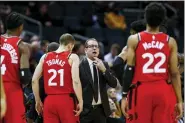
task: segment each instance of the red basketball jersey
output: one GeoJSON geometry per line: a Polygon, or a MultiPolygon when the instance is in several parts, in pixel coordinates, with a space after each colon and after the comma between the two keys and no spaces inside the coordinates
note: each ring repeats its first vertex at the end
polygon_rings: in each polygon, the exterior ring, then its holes
{"type": "Polygon", "coordinates": [[[141,82],[148,81],[167,80],[168,78],[168,64],[170,52],[170,49],[168,44],[169,36],[164,33],[161,32],[156,34],[152,34],[148,32],[144,31],[139,33],[138,34],[139,41],[135,53],[136,57],[136,61],[134,78],[134,82],[141,81],[141,82]]]}
{"type": "Polygon", "coordinates": [[[0,39],[1,49],[1,72],[3,79],[4,82],[13,82],[20,83],[19,71],[20,67],[20,58],[18,45],[21,40],[19,37],[15,36],[9,36],[9,37],[5,35],[1,35],[0,39]]]}
{"type": "Polygon", "coordinates": [[[72,93],[74,92],[73,88],[72,79],[71,71],[71,67],[68,61],[68,58],[71,53],[67,51],[59,53],[53,52],[51,52],[47,54],[44,60],[43,69],[44,82],[44,86],[46,94],[65,94],[72,93]]]}

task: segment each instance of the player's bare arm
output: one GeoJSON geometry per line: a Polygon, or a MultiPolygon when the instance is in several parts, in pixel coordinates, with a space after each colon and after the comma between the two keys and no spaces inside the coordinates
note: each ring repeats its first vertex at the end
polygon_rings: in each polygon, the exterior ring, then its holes
{"type": "Polygon", "coordinates": [[[39,90],[39,80],[42,75],[43,69],[43,64],[45,56],[46,55],[43,55],[40,60],[39,63],[36,68],[33,75],[32,80],[32,87],[35,98],[36,101],[40,101],[39,90]]]}
{"type": "Polygon", "coordinates": [[[42,75],[43,68],[43,64],[45,56],[46,55],[43,55],[40,60],[40,61],[35,70],[32,78],[32,88],[34,95],[36,103],[35,107],[38,114],[38,115],[42,114],[43,110],[43,105],[40,98],[39,91],[39,80],[42,75]]]}
{"type": "Polygon", "coordinates": [[[125,46],[122,50],[120,54],[117,56],[123,59],[123,61],[126,61],[127,53],[126,55],[127,50],[127,46],[125,46]]]}
{"type": "Polygon", "coordinates": [[[123,96],[121,104],[122,111],[124,116],[127,118],[129,118],[128,114],[127,113],[128,107],[128,103],[126,99],[128,91],[132,81],[134,73],[135,59],[135,50],[137,46],[138,41],[138,37],[136,33],[135,35],[131,35],[128,39],[127,44],[128,49],[127,54],[127,63],[123,77],[123,82],[122,84],[123,88],[123,92],[122,96],[123,96]]]}
{"type": "Polygon", "coordinates": [[[6,96],[4,90],[3,82],[2,79],[2,75],[0,78],[1,86],[0,84],[1,88],[1,117],[0,118],[4,117],[4,116],[6,112],[6,96]]]}
{"type": "Polygon", "coordinates": [[[126,57],[127,61],[126,68],[124,75],[123,88],[123,92],[127,93],[129,89],[130,85],[132,81],[134,71],[135,61],[135,51],[138,41],[138,37],[136,33],[135,35],[131,35],[128,39],[127,44],[128,49],[127,54],[127,59],[126,57]]]}
{"type": "Polygon", "coordinates": [[[29,48],[28,44],[22,41],[21,41],[18,46],[19,47],[20,55],[21,55],[20,58],[20,79],[22,84],[25,85],[29,84],[29,83],[31,80],[31,76],[32,76],[30,72],[29,65],[30,52],[30,48],[29,48]]]}
{"type": "Polygon", "coordinates": [[[80,114],[82,111],[83,105],[82,90],[81,82],[79,76],[79,65],[80,61],[78,56],[75,54],[71,54],[70,59],[69,57],[69,62],[71,65],[72,78],[73,82],[73,87],[76,95],[79,102],[79,104],[77,108],[79,108],[78,111],[74,111],[76,112],[76,116],[80,115],[80,114]]]}
{"type": "Polygon", "coordinates": [[[179,72],[177,64],[178,66],[177,50],[178,52],[177,48],[177,44],[175,40],[176,39],[170,38],[169,42],[170,50],[169,66],[170,73],[171,77],[172,84],[174,89],[177,101],[177,108],[178,114],[177,119],[180,119],[182,116],[182,102],[181,87],[180,73],[179,72]]]}

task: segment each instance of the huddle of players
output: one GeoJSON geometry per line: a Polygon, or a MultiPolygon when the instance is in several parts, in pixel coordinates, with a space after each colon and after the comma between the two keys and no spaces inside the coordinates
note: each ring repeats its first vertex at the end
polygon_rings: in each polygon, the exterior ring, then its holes
{"type": "MultiPolygon", "coordinates": [[[[82,94],[82,90],[80,81],[79,76],[79,59],[77,55],[72,53],[71,52],[75,44],[75,40],[71,34],[65,34],[60,37],[60,47],[54,52],[48,53],[42,57],[35,71],[33,78],[30,72],[29,67],[30,48],[28,44],[23,41],[19,37],[23,29],[23,24],[24,20],[17,12],[13,12],[8,15],[6,19],[7,33],[0,36],[1,46],[1,73],[3,81],[4,91],[6,96],[6,101],[1,100],[2,104],[1,108],[4,114],[2,121],[5,123],[26,123],[25,112],[22,87],[26,86],[32,79],[33,83],[33,91],[35,96],[36,104],[36,109],[38,113],[42,113],[42,103],[39,96],[39,88],[37,88],[39,73],[42,69],[42,65],[44,66],[43,73],[44,73],[45,89],[46,94],[48,95],[45,101],[50,100],[47,108],[47,102],[44,107],[46,112],[49,112],[44,114],[44,122],[48,122],[46,118],[50,118],[51,112],[46,110],[49,108],[54,108],[51,103],[56,102],[60,105],[56,105],[56,109],[60,109],[60,114],[64,114],[64,111],[66,111],[64,115],[60,117],[62,121],[76,122],[80,113],[81,113],[83,105],[82,94]],[[74,93],[78,100],[78,104],[76,108],[73,101],[74,93]],[[52,96],[48,96],[50,95],[58,95],[62,97],[52,96]],[[61,107],[62,102],[67,103],[62,105],[64,107],[61,107]],[[47,64],[50,60],[52,65],[47,64]],[[5,108],[7,108],[5,113],[5,108]],[[50,97],[53,99],[49,99],[50,97]]],[[[54,118],[53,122],[59,118],[52,117],[54,118]]]]}
{"type": "MultiPolygon", "coordinates": [[[[58,122],[58,120],[68,122],[70,123],[78,121],[78,117],[83,109],[82,90],[79,75],[79,57],[75,54],[71,53],[75,43],[75,40],[71,34],[63,34],[59,39],[60,46],[56,51],[45,54],[41,59],[34,73],[32,80],[32,85],[36,103],[36,109],[39,115],[44,112],[44,122],[47,123],[49,121],[58,122]],[[45,85],[44,86],[46,94],[48,95],[44,107],[40,99],[38,81],[43,74],[45,85]],[[78,104],[76,108],[72,96],[74,93],[77,96],[78,104]],[[56,112],[60,115],[56,117],[56,112]]],[[[169,88],[165,85],[162,86],[165,92],[171,92],[169,96],[177,97],[177,120],[182,116],[182,103],[179,72],[177,70],[177,49],[175,40],[164,33],[158,33],[160,24],[163,22],[165,15],[165,10],[161,4],[157,3],[151,3],[146,8],[145,15],[147,26],[147,31],[133,35],[128,38],[126,62],[126,67],[123,79],[123,90],[122,109],[123,113],[128,120],[127,122],[131,122],[134,120],[130,120],[132,115],[128,115],[126,109],[128,108],[126,97],[129,91],[130,83],[136,84],[139,81],[154,81],[162,81],[168,79],[167,71],[168,67],[168,63],[166,60],[163,67],[167,70],[157,75],[157,79],[154,77],[156,73],[145,74],[135,64],[135,69],[133,61],[136,55],[136,64],[138,61],[138,50],[141,43],[145,38],[145,42],[151,42],[151,38],[156,39],[164,43],[165,50],[160,52],[166,52],[166,56],[169,60],[169,67],[171,75],[171,81],[173,86],[169,86],[169,88]],[[175,90],[175,95],[174,91],[170,91],[171,88],[175,90]],[[137,75],[139,70],[140,77],[137,75]],[[140,40],[138,42],[138,36],[140,40]],[[134,53],[136,49],[136,54],[134,54],[134,53]]],[[[25,123],[24,113],[25,111],[23,101],[23,93],[21,88],[21,84],[26,85],[31,79],[31,75],[29,69],[29,62],[30,50],[27,44],[22,41],[19,37],[23,28],[23,19],[16,13],[11,13],[7,18],[7,32],[5,35],[1,35],[1,73],[3,77],[3,82],[6,96],[7,110],[4,119],[3,119],[5,123],[25,123]]],[[[137,118],[135,118],[135,123],[150,122],[149,117],[153,119],[152,123],[163,122],[174,122],[175,118],[169,121],[169,115],[166,113],[173,112],[176,100],[167,112],[166,106],[165,106],[154,113],[161,115],[155,115],[152,113],[148,113],[148,118],[146,115],[146,110],[134,108],[128,112],[128,113],[132,114],[137,112],[137,118]]],[[[149,90],[143,88],[147,94],[153,86],[151,83],[149,90]]],[[[144,64],[147,62],[140,60],[140,64],[144,64]]],[[[152,54],[159,50],[154,51],[148,51],[152,54]]],[[[143,96],[138,95],[138,100],[143,96]]],[[[140,51],[144,52],[141,47],[140,51]]],[[[147,105],[152,106],[149,102],[147,105]]],[[[138,105],[141,105],[140,101],[138,105]]],[[[162,99],[161,103],[163,103],[162,99]]]]}

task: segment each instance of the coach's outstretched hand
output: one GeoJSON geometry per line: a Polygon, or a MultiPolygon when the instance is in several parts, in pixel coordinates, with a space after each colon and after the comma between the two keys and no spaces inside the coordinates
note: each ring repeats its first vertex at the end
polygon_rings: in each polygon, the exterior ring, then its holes
{"type": "Polygon", "coordinates": [[[128,102],[126,98],[124,96],[121,101],[121,108],[122,112],[126,119],[127,118],[128,120],[129,117],[128,112],[127,114],[128,108],[128,102]]]}
{"type": "Polygon", "coordinates": [[[177,114],[176,119],[176,120],[180,120],[178,119],[182,118],[183,114],[183,104],[181,103],[177,103],[175,108],[176,112],[176,116],[177,114]]]}
{"type": "Polygon", "coordinates": [[[83,110],[83,102],[79,102],[79,104],[77,106],[76,110],[73,111],[76,113],[75,116],[79,116],[80,114],[83,110]]]}
{"type": "Polygon", "coordinates": [[[36,102],[38,101],[36,101],[35,107],[38,114],[40,117],[43,113],[43,103],[40,101],[36,102]]]}

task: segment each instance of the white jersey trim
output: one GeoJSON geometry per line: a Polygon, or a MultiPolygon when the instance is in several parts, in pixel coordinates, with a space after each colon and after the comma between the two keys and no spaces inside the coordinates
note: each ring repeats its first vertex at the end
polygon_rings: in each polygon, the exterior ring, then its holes
{"type": "Polygon", "coordinates": [[[7,36],[6,34],[2,34],[4,35],[0,35],[3,37],[8,38],[18,37],[19,38],[18,36],[7,36]]]}
{"type": "Polygon", "coordinates": [[[140,32],[139,34],[138,32],[138,36],[139,42],[141,39],[140,32]]]}
{"type": "Polygon", "coordinates": [[[17,47],[18,46],[20,42],[22,39],[19,39],[17,43],[17,47]]]}
{"type": "Polygon", "coordinates": [[[169,42],[169,40],[170,36],[168,34],[167,36],[167,42],[169,42]]]}

